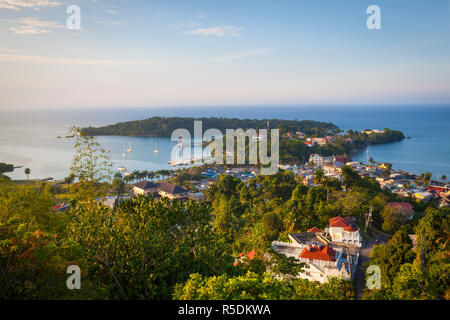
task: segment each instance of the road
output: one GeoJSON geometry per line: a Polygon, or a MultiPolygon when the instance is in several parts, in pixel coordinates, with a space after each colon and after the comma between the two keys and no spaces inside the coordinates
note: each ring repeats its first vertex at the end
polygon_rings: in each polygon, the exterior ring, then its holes
{"type": "Polygon", "coordinates": [[[380,244],[385,244],[387,241],[387,236],[381,233],[375,237],[363,242],[363,245],[360,250],[360,254],[357,268],[355,276],[355,300],[361,300],[364,292],[365,286],[365,269],[364,263],[369,261],[371,252],[375,244],[375,240],[378,239],[380,242],[380,244]]]}

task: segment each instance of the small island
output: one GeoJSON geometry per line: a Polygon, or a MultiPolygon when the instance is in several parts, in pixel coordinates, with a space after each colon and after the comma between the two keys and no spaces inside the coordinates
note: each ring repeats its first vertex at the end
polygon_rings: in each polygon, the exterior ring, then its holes
{"type": "Polygon", "coordinates": [[[257,130],[262,129],[279,129],[280,137],[280,158],[281,162],[289,164],[300,162],[307,162],[311,154],[318,154],[322,156],[343,155],[352,155],[361,151],[369,145],[381,144],[399,141],[405,138],[404,134],[400,131],[388,129],[380,130],[367,129],[361,132],[353,130],[345,132],[333,123],[309,120],[255,119],[248,119],[207,117],[197,118],[169,117],[154,117],[143,120],[130,121],[99,127],[86,127],[81,130],[86,134],[92,136],[106,136],[155,137],[170,137],[173,131],[180,128],[184,128],[194,133],[194,121],[202,121],[203,130],[217,128],[223,132],[227,129],[236,129],[241,128],[245,130],[252,128],[257,130]]]}

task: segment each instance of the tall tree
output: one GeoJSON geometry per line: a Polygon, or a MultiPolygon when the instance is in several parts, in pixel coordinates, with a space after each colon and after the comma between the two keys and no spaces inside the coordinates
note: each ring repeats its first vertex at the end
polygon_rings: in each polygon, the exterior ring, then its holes
{"type": "Polygon", "coordinates": [[[75,147],[75,153],[72,161],[71,172],[78,181],[77,197],[79,200],[91,202],[97,197],[105,195],[106,189],[100,183],[111,181],[112,169],[111,171],[112,164],[109,157],[103,148],[101,148],[99,143],[95,141],[93,137],[86,134],[79,128],[74,126],[70,130],[69,134],[73,136],[75,140],[74,149],[75,147]]]}
{"type": "Polygon", "coordinates": [[[27,180],[29,180],[29,176],[31,173],[31,169],[30,168],[26,168],[24,171],[25,175],[27,175],[27,180]]]}

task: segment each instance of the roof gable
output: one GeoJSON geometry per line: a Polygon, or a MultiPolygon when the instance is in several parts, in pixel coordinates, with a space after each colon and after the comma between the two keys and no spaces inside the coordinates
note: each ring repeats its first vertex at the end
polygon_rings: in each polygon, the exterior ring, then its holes
{"type": "Polygon", "coordinates": [[[158,184],[156,184],[147,180],[142,180],[132,185],[140,189],[144,190],[148,189],[157,188],[158,186],[158,184]]]}
{"type": "Polygon", "coordinates": [[[308,245],[307,247],[303,249],[302,253],[300,254],[300,258],[304,258],[313,260],[332,261],[330,262],[335,261],[336,256],[336,252],[334,249],[327,245],[323,247],[308,245]]]}
{"type": "Polygon", "coordinates": [[[343,228],[350,226],[350,223],[346,219],[339,216],[330,219],[329,222],[330,227],[345,227],[343,228]]]}
{"type": "Polygon", "coordinates": [[[167,193],[172,194],[178,194],[187,192],[187,190],[180,186],[170,183],[165,182],[161,182],[160,185],[160,190],[167,193]]]}

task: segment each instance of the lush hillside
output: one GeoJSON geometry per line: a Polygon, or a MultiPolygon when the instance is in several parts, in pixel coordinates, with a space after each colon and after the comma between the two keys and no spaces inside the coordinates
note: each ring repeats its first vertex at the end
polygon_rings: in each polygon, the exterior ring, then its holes
{"type": "Polygon", "coordinates": [[[373,145],[377,144],[381,144],[399,141],[405,138],[404,134],[400,131],[396,130],[391,130],[387,128],[382,131],[384,132],[369,135],[369,144],[373,145]]]}
{"type": "Polygon", "coordinates": [[[194,120],[202,120],[203,131],[212,128],[216,128],[225,133],[225,129],[236,129],[240,128],[244,129],[253,128],[257,130],[267,128],[267,122],[269,122],[269,127],[272,129],[276,128],[280,129],[280,134],[290,131],[295,131],[299,130],[309,135],[320,136],[339,132],[339,128],[331,123],[320,122],[308,120],[304,120],[300,121],[294,120],[266,119],[262,120],[250,119],[224,118],[194,118],[172,117],[153,117],[148,119],[135,121],[124,122],[97,128],[92,127],[84,128],[83,131],[88,134],[93,136],[102,135],[137,136],[147,136],[170,137],[173,131],[180,128],[186,128],[193,134],[194,120]]]}

